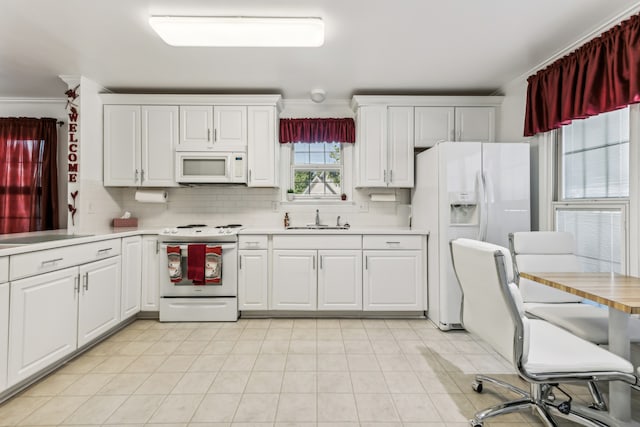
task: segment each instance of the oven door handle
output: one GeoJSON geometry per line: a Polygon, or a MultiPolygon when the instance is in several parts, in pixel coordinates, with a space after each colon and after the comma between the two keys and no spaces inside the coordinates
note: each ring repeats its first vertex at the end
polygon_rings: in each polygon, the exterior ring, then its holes
{"type": "MultiPolygon", "coordinates": [[[[219,246],[223,250],[236,249],[237,247],[236,243],[222,243],[218,244],[212,243],[202,243],[208,246],[214,247],[219,246]]],[[[198,242],[189,243],[179,242],[174,243],[176,244],[171,244],[163,243],[161,246],[162,249],[166,251],[167,246],[179,246],[181,250],[187,250],[189,244],[201,244],[198,242]]]]}

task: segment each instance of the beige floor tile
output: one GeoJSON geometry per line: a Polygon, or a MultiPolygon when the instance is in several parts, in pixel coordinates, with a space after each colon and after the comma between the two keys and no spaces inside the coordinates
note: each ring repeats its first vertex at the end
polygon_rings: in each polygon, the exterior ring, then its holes
{"type": "Polygon", "coordinates": [[[257,340],[261,341],[265,338],[267,331],[267,329],[254,329],[246,328],[242,333],[239,338],[239,340],[257,340]]]}
{"type": "Polygon", "coordinates": [[[393,336],[390,330],[388,329],[368,329],[367,327],[366,331],[368,336],[370,340],[394,340],[393,336]]]}
{"type": "Polygon", "coordinates": [[[286,364],[286,354],[266,354],[262,353],[257,356],[257,358],[253,368],[254,371],[284,371],[286,364]]]}
{"type": "Polygon", "coordinates": [[[109,338],[110,341],[136,341],[137,339],[143,331],[139,329],[133,329],[128,327],[118,332],[109,338]]]}
{"type": "Polygon", "coordinates": [[[317,354],[345,354],[345,349],[344,344],[342,340],[317,340],[317,354]]]}
{"type": "Polygon", "coordinates": [[[406,372],[402,372],[384,371],[383,373],[385,380],[390,392],[394,394],[426,393],[426,392],[416,374],[412,371],[406,372]]]}
{"type": "Polygon", "coordinates": [[[340,329],[340,321],[341,320],[337,319],[319,318],[321,319],[316,319],[316,327],[318,330],[321,329],[340,329]]]}
{"type": "Polygon", "coordinates": [[[344,342],[345,352],[348,354],[374,354],[373,348],[368,340],[349,340],[345,339],[344,342]]]}
{"type": "Polygon", "coordinates": [[[352,372],[359,371],[379,371],[380,367],[378,363],[375,355],[348,354],[347,356],[349,368],[352,372]]]}
{"type": "Polygon", "coordinates": [[[124,371],[126,373],[149,373],[153,372],[166,360],[167,356],[145,355],[141,355],[132,362],[124,371]]]}
{"type": "Polygon", "coordinates": [[[320,340],[327,340],[331,341],[336,340],[341,341],[343,338],[341,330],[342,329],[336,328],[337,329],[331,328],[327,329],[318,329],[317,332],[317,339],[320,340]]]}
{"type": "Polygon", "coordinates": [[[271,320],[269,328],[272,329],[292,329],[294,324],[294,320],[292,319],[276,318],[271,320]]]}
{"type": "Polygon", "coordinates": [[[270,328],[267,332],[265,336],[265,341],[282,340],[290,340],[292,330],[284,328],[270,328]]]}
{"type": "Polygon", "coordinates": [[[56,372],[38,382],[25,391],[23,395],[26,396],[53,396],[60,393],[72,384],[81,378],[81,374],[62,374],[56,372]]]}
{"type": "Polygon", "coordinates": [[[90,373],[83,376],[61,392],[60,395],[71,396],[86,396],[95,394],[110,381],[111,381],[116,374],[94,373],[90,373]]]}
{"type": "Polygon", "coordinates": [[[364,328],[368,330],[371,329],[388,329],[384,319],[362,319],[362,324],[364,328]]]}
{"type": "Polygon", "coordinates": [[[31,426],[42,425],[54,425],[62,423],[64,419],[70,415],[84,403],[90,397],[86,396],[57,396],[52,398],[45,403],[20,422],[21,425],[27,425],[31,426]]]}
{"type": "Polygon", "coordinates": [[[386,394],[356,394],[355,396],[359,419],[362,421],[389,422],[400,421],[399,417],[394,407],[394,405],[390,395],[386,394]]]}
{"type": "Polygon", "coordinates": [[[153,342],[147,341],[137,341],[133,342],[127,342],[126,345],[118,350],[118,355],[125,356],[139,356],[143,354],[147,349],[153,345],[153,342]]]}
{"type": "Polygon", "coordinates": [[[125,424],[146,423],[161,404],[165,397],[164,395],[135,395],[129,397],[108,419],[105,424],[125,424]]]}
{"type": "Polygon", "coordinates": [[[205,394],[190,394],[188,395],[170,395],[162,402],[160,406],[152,416],[148,423],[178,423],[187,422],[191,419],[203,398],[205,394]]]}
{"type": "Polygon", "coordinates": [[[261,372],[253,371],[250,376],[244,391],[246,393],[280,393],[283,379],[283,371],[269,372],[261,372]]]}
{"type": "Polygon", "coordinates": [[[423,341],[419,340],[402,340],[398,341],[398,345],[401,350],[403,354],[422,354],[426,352],[429,353],[428,347],[423,341]]]}
{"type": "Polygon", "coordinates": [[[335,422],[358,421],[358,417],[357,412],[354,395],[350,393],[348,394],[326,393],[319,393],[317,401],[318,421],[321,422],[335,422]]]}
{"type": "MultiPolygon", "coordinates": [[[[201,354],[206,346],[210,341],[204,341],[188,340],[180,343],[180,344],[172,354],[175,355],[197,355],[201,354]]],[[[194,330],[195,332],[199,330],[194,330]]]]}
{"type": "Polygon", "coordinates": [[[220,329],[216,335],[216,339],[228,341],[235,341],[239,339],[242,334],[243,331],[240,329],[220,329]]]}
{"type": "Polygon", "coordinates": [[[364,329],[364,324],[362,320],[360,319],[341,319],[339,320],[340,326],[343,330],[348,329],[364,329]]]}
{"type": "Polygon", "coordinates": [[[288,354],[285,369],[288,371],[316,371],[316,355],[296,354],[288,354]]]}
{"type": "Polygon", "coordinates": [[[211,329],[197,328],[192,330],[192,332],[188,335],[187,340],[192,341],[203,341],[208,342],[212,340],[217,333],[218,333],[219,329],[211,329]]]}
{"type": "Polygon", "coordinates": [[[238,355],[236,354],[247,354],[251,355],[258,354],[260,351],[263,341],[259,340],[238,340],[235,344],[230,354],[238,355]]]}
{"type": "Polygon", "coordinates": [[[217,338],[208,343],[203,349],[201,354],[210,355],[228,355],[232,350],[236,342],[235,340],[221,340],[217,338]]]}
{"type": "Polygon", "coordinates": [[[224,355],[200,355],[194,361],[189,368],[189,372],[218,372],[223,365],[225,361],[228,356],[224,355]]]}
{"type": "Polygon", "coordinates": [[[311,372],[286,371],[285,370],[283,379],[282,390],[283,393],[315,393],[317,388],[317,372],[311,372]]]}
{"type": "Polygon", "coordinates": [[[235,355],[229,356],[223,365],[220,371],[248,371],[252,370],[254,364],[257,358],[257,354],[252,354],[250,355],[244,354],[235,355]]]}
{"type": "Polygon", "coordinates": [[[145,351],[144,355],[164,355],[166,356],[171,354],[177,349],[180,344],[180,341],[169,341],[164,339],[161,341],[156,342],[145,351]]]}
{"type": "Polygon", "coordinates": [[[165,395],[171,392],[171,391],[182,377],[184,373],[153,373],[135,392],[135,394],[148,395],[165,395]]]}
{"type": "Polygon", "coordinates": [[[387,386],[382,372],[355,372],[351,371],[351,377],[354,393],[389,393],[389,390],[387,386]]]}
{"type": "Polygon", "coordinates": [[[103,362],[95,367],[91,372],[94,373],[119,373],[121,372],[134,361],[138,357],[132,356],[111,356],[103,362]]]}
{"type": "Polygon", "coordinates": [[[293,328],[291,336],[291,340],[317,340],[317,330],[309,328],[293,328]]]}
{"type": "Polygon", "coordinates": [[[353,391],[350,373],[348,372],[317,372],[317,391],[320,393],[352,393],[353,391]]]}
{"type": "MultiPolygon", "coordinates": [[[[430,394],[462,393],[462,391],[449,375],[447,372],[437,372],[435,373],[431,372],[417,371],[416,374],[426,392],[430,394]]],[[[465,389],[468,390],[472,387],[470,380],[466,385],[465,389]]]]}
{"type": "Polygon", "coordinates": [[[294,321],[293,328],[296,329],[315,329],[317,326],[317,319],[295,319],[294,321]]]}
{"type": "Polygon", "coordinates": [[[418,340],[419,336],[411,329],[390,329],[393,336],[396,340],[418,340]]]}
{"type": "Polygon", "coordinates": [[[156,372],[184,372],[188,371],[190,367],[194,362],[198,356],[192,355],[172,355],[167,357],[163,363],[157,368],[156,372]]]}
{"type": "Polygon", "coordinates": [[[395,340],[391,339],[372,339],[370,342],[372,347],[375,354],[401,354],[402,350],[401,349],[395,340]]]}
{"type": "Polygon", "coordinates": [[[130,395],[151,375],[148,373],[123,373],[121,374],[115,374],[111,380],[95,393],[101,395],[130,395]]]}
{"type": "Polygon", "coordinates": [[[18,424],[23,419],[29,416],[31,413],[45,405],[51,398],[47,396],[18,396],[6,402],[0,406],[0,426],[13,426],[18,424]]]}
{"type": "Polygon", "coordinates": [[[270,326],[272,320],[267,318],[263,318],[265,319],[246,319],[246,324],[245,328],[248,329],[268,329],[270,326]]]}
{"type": "Polygon", "coordinates": [[[228,393],[243,393],[247,383],[251,371],[220,371],[216,377],[208,392],[209,393],[227,394],[228,393]]]}
{"type": "Polygon", "coordinates": [[[108,358],[105,356],[93,356],[83,355],[78,357],[62,367],[59,373],[70,374],[85,374],[89,372],[97,366],[105,361],[108,358]]]}
{"type": "Polygon", "coordinates": [[[404,422],[438,422],[443,421],[435,407],[426,394],[394,394],[392,397],[401,420],[404,422]]]}
{"type": "Polygon", "coordinates": [[[264,341],[260,350],[260,354],[287,354],[289,346],[289,340],[274,340],[272,341],[264,341]]]}
{"type": "MultiPolygon", "coordinates": [[[[241,398],[242,394],[209,394],[204,397],[196,411],[191,421],[192,424],[196,423],[231,422],[235,414],[241,398]]],[[[207,427],[204,424],[197,427],[207,427]]]]}
{"type": "Polygon", "coordinates": [[[342,334],[344,341],[359,340],[368,340],[369,338],[364,328],[360,329],[342,329],[342,334]]]}
{"type": "Polygon", "coordinates": [[[299,340],[291,339],[289,347],[289,354],[316,354],[317,350],[317,344],[315,340],[299,340]]]}
{"type": "Polygon", "coordinates": [[[475,414],[476,410],[472,403],[468,400],[464,394],[430,394],[429,397],[435,406],[442,420],[448,422],[463,422],[471,418],[475,414]]]}
{"type": "Polygon", "coordinates": [[[278,394],[245,394],[242,397],[233,420],[235,422],[272,422],[275,420],[277,404],[279,396],[278,394]]]}
{"type": "Polygon", "coordinates": [[[130,342],[120,341],[121,342],[107,340],[98,344],[87,351],[85,355],[94,357],[105,356],[110,356],[117,355],[119,351],[126,346],[130,342]]]}
{"type": "Polygon", "coordinates": [[[412,369],[405,356],[403,355],[382,355],[378,354],[376,357],[382,371],[411,371],[412,369]]]}
{"type": "Polygon", "coordinates": [[[328,371],[349,371],[346,355],[340,354],[323,354],[317,356],[317,370],[325,372],[328,371]]]}
{"type": "Polygon", "coordinates": [[[85,402],[74,412],[64,420],[63,424],[70,424],[74,425],[83,424],[103,424],[107,419],[127,398],[127,396],[94,396],[85,402]]]}
{"type": "Polygon", "coordinates": [[[182,341],[186,340],[188,336],[194,331],[191,329],[176,328],[168,331],[162,338],[163,341],[182,341]]]}
{"type": "Polygon", "coordinates": [[[188,372],[183,376],[171,392],[171,394],[203,394],[208,391],[215,378],[216,374],[212,373],[199,372],[195,373],[188,372]]]}
{"type": "Polygon", "coordinates": [[[317,395],[314,393],[310,394],[298,393],[282,393],[279,397],[276,420],[280,422],[297,422],[301,421],[308,422],[315,422],[317,418],[317,395]]]}

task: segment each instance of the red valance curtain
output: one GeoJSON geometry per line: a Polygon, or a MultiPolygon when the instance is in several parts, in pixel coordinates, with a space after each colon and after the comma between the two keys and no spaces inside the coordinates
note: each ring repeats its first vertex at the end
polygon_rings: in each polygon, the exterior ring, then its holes
{"type": "Polygon", "coordinates": [[[632,103],[640,102],[640,15],[636,15],[587,43],[572,53],[558,60],[543,70],[528,78],[528,88],[524,132],[525,137],[558,128],[574,120],[622,108],[632,103]]]}
{"type": "Polygon", "coordinates": [[[281,143],[288,143],[305,142],[309,143],[318,142],[328,142],[351,143],[355,143],[355,124],[353,118],[305,118],[301,119],[280,119],[280,129],[279,138],[281,143]]]}
{"type": "Polygon", "coordinates": [[[0,234],[54,229],[58,228],[57,156],[57,127],[56,119],[14,118],[0,118],[0,234]]]}

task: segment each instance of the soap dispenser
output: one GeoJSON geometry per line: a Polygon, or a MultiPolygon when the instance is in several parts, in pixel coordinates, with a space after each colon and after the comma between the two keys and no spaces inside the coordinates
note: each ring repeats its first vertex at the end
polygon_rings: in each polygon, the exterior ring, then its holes
{"type": "Polygon", "coordinates": [[[284,227],[285,229],[289,227],[290,223],[290,221],[289,217],[288,212],[286,212],[284,218],[284,227]]]}

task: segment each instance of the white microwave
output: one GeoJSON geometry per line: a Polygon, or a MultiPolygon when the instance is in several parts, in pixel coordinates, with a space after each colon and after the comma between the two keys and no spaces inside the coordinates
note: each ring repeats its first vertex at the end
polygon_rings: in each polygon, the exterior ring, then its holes
{"type": "Polygon", "coordinates": [[[247,183],[247,172],[246,153],[242,152],[176,152],[176,181],[179,183],[247,183]]]}

